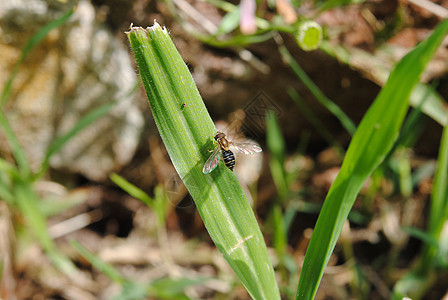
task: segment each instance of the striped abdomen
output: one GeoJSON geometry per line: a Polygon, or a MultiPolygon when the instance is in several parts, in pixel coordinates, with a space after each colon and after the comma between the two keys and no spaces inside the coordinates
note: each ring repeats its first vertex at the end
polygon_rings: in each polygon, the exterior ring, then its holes
{"type": "Polygon", "coordinates": [[[225,165],[232,171],[233,171],[235,163],[235,158],[233,152],[229,150],[225,151],[227,150],[222,149],[222,155],[225,165]]]}

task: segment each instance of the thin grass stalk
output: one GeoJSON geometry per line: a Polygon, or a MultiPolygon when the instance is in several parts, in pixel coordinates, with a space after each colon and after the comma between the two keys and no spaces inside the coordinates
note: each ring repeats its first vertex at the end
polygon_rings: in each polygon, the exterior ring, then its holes
{"type": "Polygon", "coordinates": [[[285,62],[287,63],[296,75],[308,89],[313,95],[316,99],[322,105],[336,117],[347,132],[351,135],[353,135],[356,129],[356,126],[353,122],[342,110],[339,106],[326,96],[304,71],[294,58],[283,43],[281,38],[278,34],[276,38],[280,53],[285,62]]]}

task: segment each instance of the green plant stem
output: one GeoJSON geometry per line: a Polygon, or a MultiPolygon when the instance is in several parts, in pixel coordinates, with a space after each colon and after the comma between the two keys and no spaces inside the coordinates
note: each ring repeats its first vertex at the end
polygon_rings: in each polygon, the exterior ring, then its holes
{"type": "Polygon", "coordinates": [[[335,116],[339,120],[341,124],[347,131],[351,135],[353,135],[356,129],[356,126],[351,120],[340,108],[340,107],[327,97],[322,92],[317,86],[309,77],[295,60],[278,36],[276,36],[279,50],[282,56],[285,61],[291,68],[297,76],[309,90],[317,100],[335,116]]]}

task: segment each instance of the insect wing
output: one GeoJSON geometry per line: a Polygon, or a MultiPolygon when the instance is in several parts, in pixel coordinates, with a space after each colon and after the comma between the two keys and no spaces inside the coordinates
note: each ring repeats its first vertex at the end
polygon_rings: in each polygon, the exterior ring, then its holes
{"type": "Polygon", "coordinates": [[[221,158],[220,147],[217,147],[210,156],[206,162],[203,168],[203,173],[206,174],[207,174],[213,171],[217,166],[221,158]]]}
{"type": "Polygon", "coordinates": [[[244,142],[240,143],[232,143],[232,145],[236,150],[237,151],[244,154],[253,154],[257,153],[262,152],[262,150],[260,146],[254,143],[244,142]]]}

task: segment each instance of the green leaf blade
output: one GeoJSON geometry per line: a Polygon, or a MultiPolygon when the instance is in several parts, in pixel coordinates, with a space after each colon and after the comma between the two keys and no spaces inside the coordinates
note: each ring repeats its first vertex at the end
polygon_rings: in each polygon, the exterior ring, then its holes
{"type": "Polygon", "coordinates": [[[254,215],[234,173],[227,169],[222,161],[214,171],[206,175],[202,173],[202,167],[210,154],[209,150],[214,149],[213,139],[216,129],[207,111],[189,71],[171,40],[167,32],[157,24],[147,29],[132,27],[128,35],[147,94],[156,125],[176,170],[195,201],[198,210],[211,237],[223,255],[254,299],[280,299],[279,293],[271,263],[268,257],[266,246],[254,215]]]}
{"type": "Polygon", "coordinates": [[[366,179],[378,166],[393,146],[406,113],[409,106],[409,97],[421,74],[445,36],[448,32],[448,20],[441,23],[430,37],[402,59],[391,73],[388,81],[361,122],[351,142],[339,173],[326,198],[307,251],[299,283],[297,294],[297,299],[313,299],[316,293],[326,265],[334,248],[345,221],[358,193],[366,179]]]}

